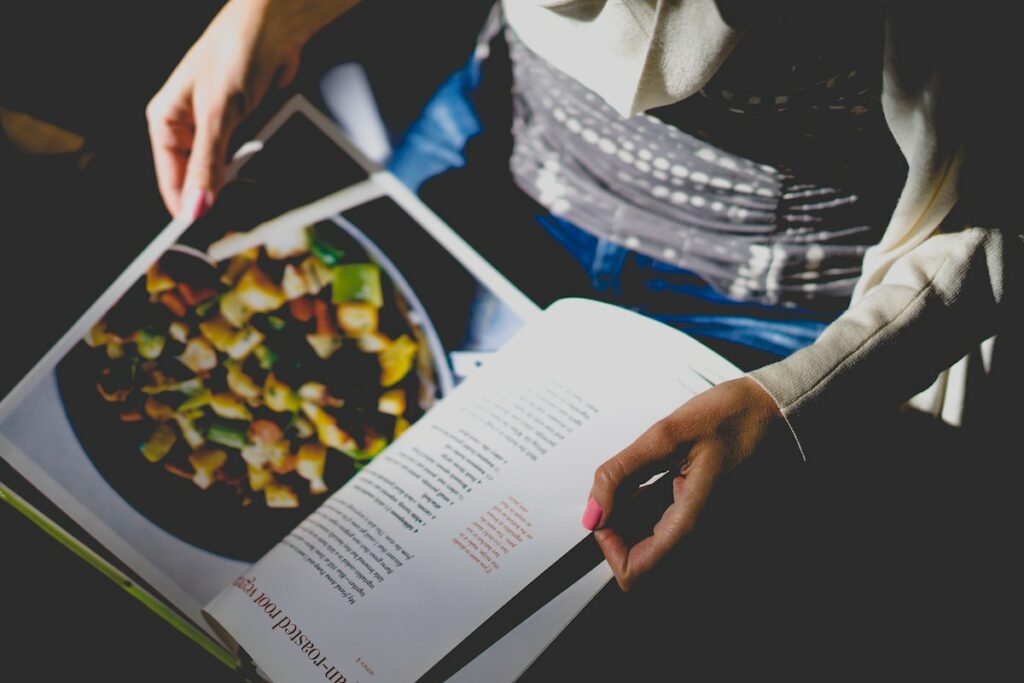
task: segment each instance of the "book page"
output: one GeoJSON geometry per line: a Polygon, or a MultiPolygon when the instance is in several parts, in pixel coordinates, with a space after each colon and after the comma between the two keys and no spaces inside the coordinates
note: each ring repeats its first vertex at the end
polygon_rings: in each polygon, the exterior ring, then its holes
{"type": "Polygon", "coordinates": [[[177,220],[167,227],[18,386],[0,402],[0,455],[160,596],[205,629],[200,610],[338,488],[403,424],[414,422],[481,365],[537,309],[389,175],[366,161],[305,101],[297,98],[276,115],[256,141],[244,145],[214,208],[197,221],[177,220]],[[380,355],[394,342],[413,356],[398,354],[389,378],[383,378],[380,355]],[[351,442],[340,443],[325,421],[336,420],[351,434],[351,442]],[[228,236],[249,242],[213,254],[228,236]],[[345,448],[352,457],[326,447],[325,441],[345,448]]]}
{"type": "Polygon", "coordinates": [[[728,377],[739,374],[716,355],[678,331],[624,310],[585,300],[564,300],[534,320],[485,365],[340,490],[206,608],[209,615],[237,641],[275,681],[414,681],[533,579],[587,535],[579,522],[595,468],[639,436],[648,426],[712,384],[704,376],[728,377]]]}

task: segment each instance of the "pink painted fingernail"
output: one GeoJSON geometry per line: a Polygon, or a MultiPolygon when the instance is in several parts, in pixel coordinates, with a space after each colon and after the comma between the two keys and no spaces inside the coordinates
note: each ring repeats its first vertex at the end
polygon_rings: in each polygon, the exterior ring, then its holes
{"type": "Polygon", "coordinates": [[[597,527],[602,515],[602,508],[592,496],[588,501],[582,519],[582,525],[589,530],[593,530],[597,527]]]}
{"type": "Polygon", "coordinates": [[[182,213],[188,212],[187,214],[193,222],[200,217],[210,208],[209,193],[201,188],[193,188],[186,192],[181,205],[182,213]]]}

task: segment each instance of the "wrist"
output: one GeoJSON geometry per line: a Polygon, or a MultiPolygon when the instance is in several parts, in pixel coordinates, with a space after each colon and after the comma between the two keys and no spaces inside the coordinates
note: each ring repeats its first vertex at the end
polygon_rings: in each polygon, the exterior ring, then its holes
{"type": "Polygon", "coordinates": [[[286,36],[300,47],[309,41],[314,35],[358,4],[359,0],[253,0],[260,3],[267,23],[277,34],[286,36]]]}

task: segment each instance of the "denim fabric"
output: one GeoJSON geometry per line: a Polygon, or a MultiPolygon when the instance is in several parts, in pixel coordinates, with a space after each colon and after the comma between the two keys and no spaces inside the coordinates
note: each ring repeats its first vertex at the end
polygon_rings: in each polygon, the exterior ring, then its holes
{"type": "Polygon", "coordinates": [[[794,308],[777,307],[733,300],[718,292],[693,273],[634,252],[593,235],[558,217],[549,214],[537,216],[538,223],[562,245],[589,274],[594,290],[608,300],[661,321],[697,337],[716,339],[751,348],[779,357],[783,357],[813,342],[830,321],[817,313],[794,308]]]}
{"type": "Polygon", "coordinates": [[[482,60],[475,53],[463,68],[457,71],[444,82],[428,102],[420,116],[410,127],[395,150],[388,166],[390,171],[415,192],[427,180],[450,169],[463,167],[466,163],[463,151],[468,140],[483,130],[471,97],[480,82],[482,60]]]}

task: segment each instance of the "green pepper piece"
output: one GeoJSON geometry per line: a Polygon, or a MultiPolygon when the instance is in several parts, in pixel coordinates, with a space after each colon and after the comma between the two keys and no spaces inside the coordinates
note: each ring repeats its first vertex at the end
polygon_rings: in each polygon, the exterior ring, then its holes
{"type": "Polygon", "coordinates": [[[200,408],[209,404],[210,400],[212,396],[212,392],[208,389],[202,389],[189,395],[177,408],[177,412],[184,413],[200,408]]]}
{"type": "Polygon", "coordinates": [[[253,351],[253,353],[257,359],[260,367],[265,370],[271,370],[280,356],[264,345],[256,347],[253,351]]]}
{"type": "Polygon", "coordinates": [[[208,429],[206,436],[207,440],[225,446],[238,449],[244,448],[248,443],[245,429],[217,422],[213,422],[208,429]]]}
{"type": "Polygon", "coordinates": [[[222,293],[198,305],[195,309],[196,315],[200,318],[204,318],[213,307],[218,305],[224,293],[222,293]]]}
{"type": "Polygon", "coordinates": [[[285,327],[286,323],[284,319],[277,316],[270,315],[267,318],[268,323],[271,328],[276,331],[279,331],[285,327]]]}
{"type": "Polygon", "coordinates": [[[334,277],[332,292],[332,303],[338,304],[350,301],[359,301],[369,303],[379,308],[383,305],[383,297],[381,285],[380,270],[376,264],[367,263],[341,265],[333,269],[334,277]]]}
{"type": "Polygon", "coordinates": [[[136,347],[140,356],[148,360],[154,360],[160,356],[164,348],[167,339],[150,327],[146,327],[137,331],[136,339],[136,347]]]}
{"type": "Polygon", "coordinates": [[[309,241],[310,251],[325,264],[329,266],[335,266],[339,264],[345,253],[344,250],[334,246],[321,231],[314,227],[309,234],[309,241]]]}

